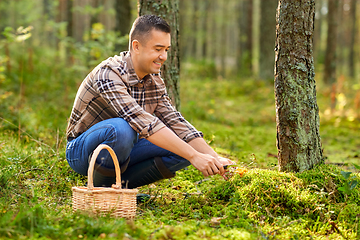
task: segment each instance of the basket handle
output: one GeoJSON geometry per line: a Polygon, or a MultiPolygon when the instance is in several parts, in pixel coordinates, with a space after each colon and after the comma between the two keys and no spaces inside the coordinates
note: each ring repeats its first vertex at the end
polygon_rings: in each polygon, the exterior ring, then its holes
{"type": "Polygon", "coordinates": [[[113,160],[115,168],[116,178],[116,188],[120,188],[121,190],[121,180],[119,163],[116,155],[112,148],[105,144],[100,144],[94,151],[89,164],[88,173],[88,190],[92,190],[94,188],[93,181],[93,175],[96,159],[101,150],[106,149],[108,150],[113,160]]]}

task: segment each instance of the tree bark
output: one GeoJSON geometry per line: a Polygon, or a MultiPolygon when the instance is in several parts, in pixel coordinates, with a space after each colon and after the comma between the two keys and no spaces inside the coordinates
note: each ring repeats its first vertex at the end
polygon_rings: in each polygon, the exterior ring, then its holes
{"type": "Polygon", "coordinates": [[[337,34],[337,26],[338,12],[339,0],[329,0],[328,3],[328,16],[327,20],[328,20],[327,43],[325,56],[324,77],[324,82],[327,84],[332,84],[336,82],[336,56],[337,34]]]}
{"type": "Polygon", "coordinates": [[[277,12],[277,16],[275,56],[275,89],[278,157],[279,165],[281,171],[301,172],[310,169],[315,165],[323,161],[319,129],[319,111],[316,98],[316,91],[315,74],[313,58],[313,37],[315,8],[315,4],[314,0],[279,0],[279,4],[277,12]]]}
{"type": "Polygon", "coordinates": [[[180,97],[179,90],[180,92],[179,79],[180,68],[179,51],[179,15],[178,11],[179,7],[179,0],[139,0],[139,16],[148,14],[152,14],[157,15],[161,17],[167,21],[171,28],[171,47],[168,56],[167,61],[163,65],[161,74],[163,78],[167,88],[168,93],[173,105],[179,110],[180,106],[180,97]]]}
{"type": "Polygon", "coordinates": [[[275,16],[276,14],[277,0],[267,0],[265,1],[261,1],[261,9],[260,28],[261,26],[260,35],[260,53],[259,70],[259,74],[260,78],[264,80],[273,79],[274,75],[274,59],[275,31],[276,21],[275,16]]]}

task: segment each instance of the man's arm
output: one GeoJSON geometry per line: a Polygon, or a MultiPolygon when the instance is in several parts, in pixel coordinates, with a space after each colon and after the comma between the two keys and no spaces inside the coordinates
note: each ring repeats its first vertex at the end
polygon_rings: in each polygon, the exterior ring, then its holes
{"type": "Polygon", "coordinates": [[[207,144],[203,138],[196,138],[192,140],[189,143],[193,148],[199,152],[206,154],[210,154],[212,156],[216,158],[218,158],[218,156],[216,152],[207,144]]]}
{"type": "Polygon", "coordinates": [[[197,169],[202,172],[205,177],[208,176],[218,174],[222,175],[226,172],[223,167],[223,163],[220,161],[215,152],[211,153],[210,148],[203,139],[205,145],[199,140],[193,139],[191,144],[189,144],[180,139],[173,131],[166,127],[165,127],[146,138],[151,142],[156,145],[174,153],[186,159],[197,169]],[[205,146],[206,144],[210,149],[205,146]],[[194,145],[195,147],[191,146],[194,145]]]}
{"type": "Polygon", "coordinates": [[[196,150],[201,153],[208,154],[218,159],[222,164],[223,165],[233,164],[235,163],[230,160],[219,156],[218,155],[206,142],[203,138],[195,138],[189,142],[189,145],[193,147],[196,150]]]}

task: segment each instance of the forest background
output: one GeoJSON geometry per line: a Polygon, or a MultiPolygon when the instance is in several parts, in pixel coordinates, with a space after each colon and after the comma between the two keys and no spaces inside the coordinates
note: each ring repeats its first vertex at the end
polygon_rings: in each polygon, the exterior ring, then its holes
{"type": "MultiPolygon", "coordinates": [[[[127,49],[128,33],[131,24],[137,15],[137,1],[113,0],[51,1],[1,0],[0,5],[0,122],[0,217],[0,235],[7,237],[30,238],[101,238],[157,238],[170,239],[176,235],[213,239],[220,236],[231,239],[256,239],[309,237],[354,238],[359,235],[358,220],[360,216],[359,200],[355,200],[360,186],[341,191],[358,176],[360,161],[360,142],[358,135],[360,124],[360,16],[360,2],[355,0],[316,0],[314,40],[314,58],[320,114],[320,133],[326,161],[329,165],[341,167],[327,169],[322,184],[311,182],[289,194],[299,194],[314,185],[311,192],[327,198],[310,210],[314,216],[302,218],[290,211],[291,207],[276,204],[273,196],[261,203],[262,196],[255,195],[248,207],[235,192],[221,194],[211,186],[228,187],[220,178],[215,177],[202,183],[202,177],[190,167],[175,178],[141,190],[157,197],[149,203],[139,206],[139,216],[134,223],[105,219],[81,217],[71,214],[71,186],[85,185],[86,179],[75,174],[67,165],[65,158],[65,129],[78,86],[89,71],[101,61],[127,49]],[[228,199],[236,199],[246,211],[234,210],[235,203],[228,199]],[[336,192],[334,200],[330,192],[336,192]],[[221,211],[216,204],[226,209],[221,211]],[[337,187],[329,187],[333,182],[337,187]],[[257,211],[251,208],[258,205],[257,211]]],[[[276,175],[277,165],[276,131],[273,82],[274,76],[276,9],[278,0],[255,0],[201,1],[179,0],[180,32],[180,56],[181,62],[180,87],[181,111],[185,117],[204,133],[205,138],[219,153],[232,159],[248,170],[252,180],[259,176],[274,179],[272,187],[284,177],[292,182],[302,179],[300,175],[276,175]]],[[[301,208],[312,203],[309,199],[301,208]]]]}

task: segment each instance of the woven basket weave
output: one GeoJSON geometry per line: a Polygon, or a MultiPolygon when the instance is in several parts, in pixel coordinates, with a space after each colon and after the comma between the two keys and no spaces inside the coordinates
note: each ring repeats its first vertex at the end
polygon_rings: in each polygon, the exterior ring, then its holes
{"type": "Polygon", "coordinates": [[[136,195],[138,191],[137,189],[122,189],[121,186],[120,167],[116,156],[113,150],[108,145],[102,144],[95,149],[89,164],[88,175],[88,187],[72,187],[73,197],[72,195],[73,210],[75,211],[79,210],[100,215],[105,215],[110,214],[110,216],[115,217],[134,218],[136,213],[136,195]],[[94,187],[93,182],[93,174],[95,162],[98,155],[102,149],[107,149],[109,152],[114,162],[116,175],[116,184],[113,184],[112,187],[94,187]]]}

